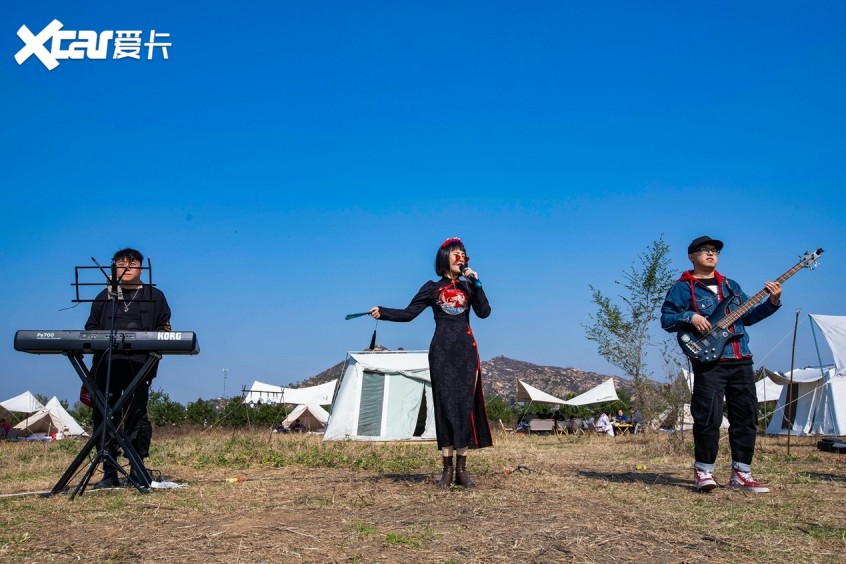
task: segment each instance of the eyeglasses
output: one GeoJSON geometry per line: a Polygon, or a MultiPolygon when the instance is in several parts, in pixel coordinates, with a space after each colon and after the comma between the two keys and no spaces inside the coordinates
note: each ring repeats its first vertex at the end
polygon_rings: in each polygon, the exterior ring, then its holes
{"type": "Polygon", "coordinates": [[[469,263],[470,257],[467,256],[459,253],[454,253],[453,255],[454,259],[456,262],[460,262],[469,263]]]}
{"type": "Polygon", "coordinates": [[[120,268],[136,268],[140,267],[140,262],[134,260],[129,262],[125,261],[118,261],[114,264],[120,268]]]}
{"type": "Polygon", "coordinates": [[[698,253],[709,254],[719,255],[720,254],[720,250],[712,247],[706,248],[702,247],[704,248],[699,248],[695,251],[698,253]]]}
{"type": "Polygon", "coordinates": [[[704,248],[706,247],[701,247],[697,249],[696,250],[697,253],[710,254],[718,255],[720,254],[720,250],[712,247],[704,248]]]}

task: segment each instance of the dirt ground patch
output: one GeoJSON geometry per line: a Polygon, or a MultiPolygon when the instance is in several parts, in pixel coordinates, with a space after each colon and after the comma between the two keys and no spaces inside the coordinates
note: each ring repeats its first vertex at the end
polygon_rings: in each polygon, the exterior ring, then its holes
{"type": "MultiPolygon", "coordinates": [[[[745,494],[720,487],[710,494],[695,494],[691,487],[690,444],[663,434],[617,438],[500,435],[494,448],[471,453],[468,466],[479,486],[474,490],[440,490],[434,486],[439,460],[434,444],[399,444],[322,443],[318,437],[216,431],[156,437],[149,465],[167,479],[189,487],[141,494],[128,488],[99,492],[90,489],[72,501],[66,493],[46,498],[24,492],[50,490],[82,445],[65,441],[49,444],[3,443],[0,448],[0,558],[7,561],[230,562],[400,562],[842,562],[846,553],[846,456],[818,451],[813,441],[794,439],[788,457],[785,439],[760,438],[755,472],[773,490],[768,494],[745,494]]],[[[728,468],[721,466],[717,479],[726,483],[728,468]]],[[[728,463],[728,453],[721,452],[719,463],[728,463]]]]}

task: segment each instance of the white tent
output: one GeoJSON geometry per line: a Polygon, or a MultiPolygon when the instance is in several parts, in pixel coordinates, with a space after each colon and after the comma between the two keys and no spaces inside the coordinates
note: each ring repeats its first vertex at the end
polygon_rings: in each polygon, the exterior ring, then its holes
{"type": "Polygon", "coordinates": [[[613,377],[595,387],[569,400],[565,400],[558,398],[531,386],[518,379],[517,384],[517,401],[526,401],[564,405],[569,405],[578,406],[619,400],[614,384],[613,377]]]}
{"type": "Polygon", "coordinates": [[[792,387],[790,383],[790,373],[781,376],[776,382],[784,386],[771,420],[766,430],[767,434],[787,434],[789,429],[792,435],[846,435],[846,375],[837,375],[834,368],[824,368],[815,367],[794,370],[792,387]]]}
{"type": "Polygon", "coordinates": [[[810,317],[821,330],[829,345],[833,355],[837,375],[842,375],[846,370],[846,316],[839,316],[817,315],[811,314],[810,317]]]}
{"type": "Polygon", "coordinates": [[[27,391],[19,395],[4,401],[0,402],[0,406],[11,412],[29,413],[33,413],[41,409],[44,409],[44,405],[39,402],[29,391],[27,391]]]}
{"type": "Polygon", "coordinates": [[[558,398],[531,386],[528,384],[518,379],[517,384],[517,392],[516,401],[521,402],[534,402],[556,404],[562,405],[567,403],[566,400],[558,398]]]}
{"type": "Polygon", "coordinates": [[[10,438],[28,436],[34,434],[57,435],[56,438],[72,436],[89,436],[78,423],[61,405],[55,395],[46,406],[17,424],[10,433],[10,438]]]}
{"type": "Polygon", "coordinates": [[[618,401],[619,399],[614,385],[613,378],[609,378],[608,380],[576,397],[566,401],[565,404],[577,406],[598,403],[614,401],[618,401]]]}
{"type": "Polygon", "coordinates": [[[375,351],[371,352],[350,352],[324,435],[324,440],[358,440],[363,441],[430,440],[435,438],[434,410],[427,351],[375,351]]]}
{"type": "Polygon", "coordinates": [[[280,403],[302,405],[331,405],[338,379],[320,385],[304,388],[286,388],[255,381],[249,390],[244,394],[243,403],[252,405],[262,403],[273,404],[280,403]]]}
{"type": "Polygon", "coordinates": [[[779,400],[783,387],[782,385],[774,381],[771,376],[773,373],[765,369],[764,373],[765,373],[764,377],[756,382],[756,393],[759,403],[779,400]]]}
{"type": "Polygon", "coordinates": [[[767,428],[767,434],[787,434],[789,429],[791,434],[804,435],[822,434],[827,435],[846,435],[846,316],[810,315],[811,319],[822,332],[831,349],[835,364],[833,368],[810,368],[793,370],[792,386],[789,372],[773,377],[774,381],[784,386],[772,419],[767,428]]]}
{"type": "Polygon", "coordinates": [[[318,405],[299,404],[281,424],[285,429],[289,429],[298,419],[302,425],[305,431],[323,431],[329,418],[329,413],[318,405]]]}

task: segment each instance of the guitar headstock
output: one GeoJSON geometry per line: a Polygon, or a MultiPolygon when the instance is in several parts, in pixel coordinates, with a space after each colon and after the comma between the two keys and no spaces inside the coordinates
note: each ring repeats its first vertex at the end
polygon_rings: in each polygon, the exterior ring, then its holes
{"type": "Polygon", "coordinates": [[[806,268],[813,269],[819,266],[818,260],[819,256],[823,253],[823,249],[819,248],[816,252],[810,253],[806,251],[804,255],[800,256],[800,264],[806,268]]]}

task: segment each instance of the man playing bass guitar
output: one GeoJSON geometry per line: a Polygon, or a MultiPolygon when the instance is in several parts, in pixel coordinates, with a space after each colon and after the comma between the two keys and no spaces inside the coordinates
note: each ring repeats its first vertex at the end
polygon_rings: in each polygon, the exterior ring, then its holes
{"type": "MultiPolygon", "coordinates": [[[[767,282],[765,286],[769,297],[737,319],[728,330],[741,336],[727,341],[715,362],[700,362],[692,359],[694,382],[690,411],[694,421],[693,432],[695,450],[694,487],[698,492],[709,492],[717,486],[713,473],[718,450],[724,399],[726,404],[729,423],[729,439],[732,457],[730,488],[757,493],[766,493],[770,490],[751,476],[751,465],[756,444],[757,406],[752,357],[745,328],[766,318],[779,309],[782,290],[780,282],[767,282]]],[[[719,314],[730,313],[749,299],[738,283],[721,275],[716,269],[723,242],[706,236],[693,239],[688,248],[688,257],[694,268],[685,272],[667,293],[661,312],[661,326],[668,332],[696,332],[704,335],[712,330],[710,318],[719,305],[726,309],[719,314]]]]}

